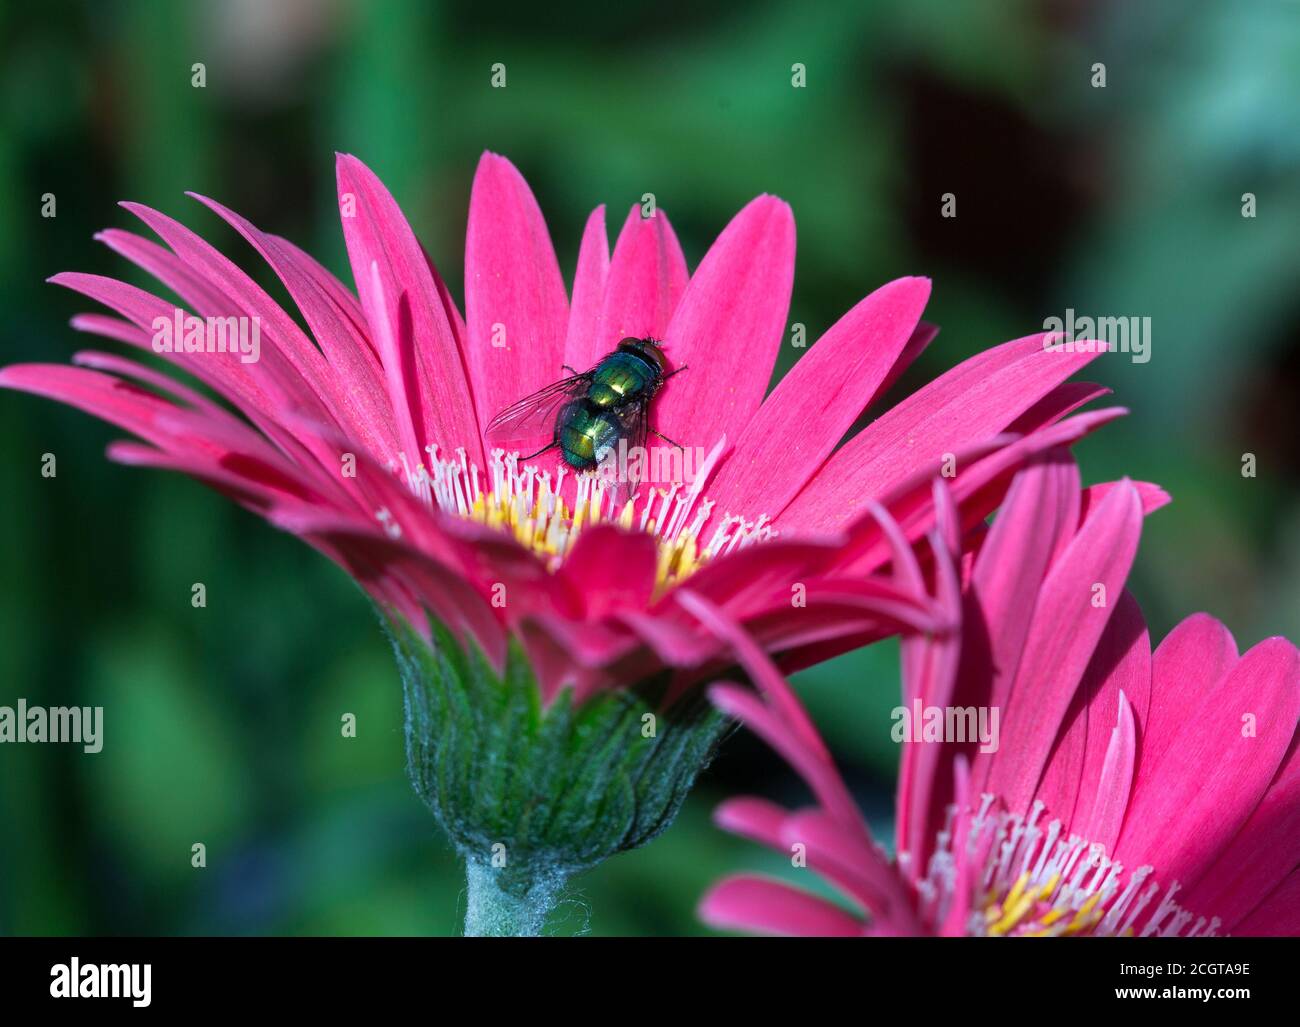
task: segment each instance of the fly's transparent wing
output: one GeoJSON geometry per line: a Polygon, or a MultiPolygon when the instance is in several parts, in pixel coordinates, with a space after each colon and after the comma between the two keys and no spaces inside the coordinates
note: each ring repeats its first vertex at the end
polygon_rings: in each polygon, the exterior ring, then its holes
{"type": "Polygon", "coordinates": [[[636,498],[647,474],[648,452],[647,448],[649,399],[645,399],[627,405],[615,412],[620,424],[619,438],[597,455],[598,471],[614,490],[614,515],[618,514],[629,500],[636,498]]]}
{"type": "Polygon", "coordinates": [[[557,419],[565,404],[585,393],[591,380],[591,372],[584,372],[554,383],[530,395],[499,412],[487,425],[484,434],[491,445],[528,455],[555,442],[557,419]]]}

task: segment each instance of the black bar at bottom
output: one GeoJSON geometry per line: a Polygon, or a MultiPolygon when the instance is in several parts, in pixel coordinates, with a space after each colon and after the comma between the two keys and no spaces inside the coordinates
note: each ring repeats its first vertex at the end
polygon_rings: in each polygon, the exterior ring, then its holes
{"type": "Polygon", "coordinates": [[[796,1015],[865,1018],[903,1008],[926,1014],[990,1010],[1040,1017],[1056,1009],[1073,1013],[1135,1005],[1207,1008],[1222,1016],[1241,1006],[1294,1010],[1300,939],[1136,939],[1122,940],[929,939],[799,940],[731,938],[675,939],[175,938],[0,938],[0,1007],[7,1012],[51,1013],[96,1019],[110,1009],[133,1017],[261,1011],[330,1014],[365,1013],[417,1002],[423,1015],[460,1021],[519,1012],[591,1019],[620,1017],[632,1011],[679,1016],[718,1010],[732,1015],[751,1005],[769,1019],[782,1008],[796,1015]]]}

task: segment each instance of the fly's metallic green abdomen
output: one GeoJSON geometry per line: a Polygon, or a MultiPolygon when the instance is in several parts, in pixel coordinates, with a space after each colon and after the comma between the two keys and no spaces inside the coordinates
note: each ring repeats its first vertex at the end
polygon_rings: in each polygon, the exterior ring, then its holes
{"type": "Polygon", "coordinates": [[[597,454],[607,447],[616,446],[622,431],[621,423],[615,415],[608,410],[596,407],[591,400],[576,400],[567,407],[559,419],[559,442],[562,455],[567,463],[578,469],[588,468],[597,463],[597,454]]]}

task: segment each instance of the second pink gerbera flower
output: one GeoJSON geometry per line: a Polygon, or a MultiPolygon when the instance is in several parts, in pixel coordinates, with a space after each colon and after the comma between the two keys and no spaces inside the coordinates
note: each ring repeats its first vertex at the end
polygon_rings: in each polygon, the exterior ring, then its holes
{"type": "MultiPolygon", "coordinates": [[[[1059,453],[1020,472],[1003,510],[958,573],[953,511],[942,512],[933,540],[935,596],[961,629],[903,642],[903,708],[1000,711],[998,741],[992,751],[978,741],[904,740],[896,809],[896,860],[891,862],[875,843],[822,743],[783,680],[757,651],[747,653],[747,668],[768,699],[729,685],[715,687],[716,702],[765,738],[804,776],[818,800],[816,809],[790,812],[760,799],[733,799],[717,811],[722,826],[785,851],[805,849],[807,865],[833,882],[849,902],[842,907],[777,881],[744,875],[722,882],[702,902],[703,918],[717,926],[796,934],[1286,934],[1299,933],[1300,792],[1297,723],[1300,713],[1300,652],[1283,637],[1265,640],[1241,656],[1226,627],[1204,614],[1186,619],[1153,653],[1141,612],[1123,586],[1137,546],[1142,514],[1138,491],[1126,480],[1083,502],[1074,463],[1059,453]]],[[[896,574],[919,581],[922,569],[901,549],[896,574]]]]}

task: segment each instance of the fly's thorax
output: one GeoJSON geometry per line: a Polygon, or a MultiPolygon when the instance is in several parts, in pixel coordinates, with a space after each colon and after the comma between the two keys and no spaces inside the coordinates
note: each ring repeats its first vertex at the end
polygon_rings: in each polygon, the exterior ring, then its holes
{"type": "Polygon", "coordinates": [[[662,373],[643,357],[635,353],[620,350],[612,353],[601,361],[594,371],[586,397],[595,405],[602,408],[614,408],[642,398],[652,391],[662,373]]]}

